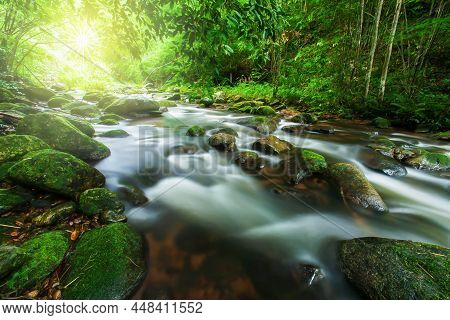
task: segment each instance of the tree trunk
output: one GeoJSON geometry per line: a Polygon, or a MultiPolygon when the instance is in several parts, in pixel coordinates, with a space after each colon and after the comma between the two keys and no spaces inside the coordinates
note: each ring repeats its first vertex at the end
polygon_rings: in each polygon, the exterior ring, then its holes
{"type": "Polygon", "coordinates": [[[393,20],[392,25],[386,56],[384,64],[380,83],[379,100],[380,104],[383,103],[385,91],[386,82],[388,71],[390,60],[392,53],[393,44],[396,33],[399,18],[401,10],[403,0],[397,0],[397,2],[393,20]]]}
{"type": "Polygon", "coordinates": [[[366,76],[366,81],[365,100],[367,103],[368,94],[369,96],[371,78],[373,67],[374,58],[378,40],[378,36],[379,26],[383,4],[384,0],[379,0],[377,8],[376,20],[375,21],[374,31],[371,48],[369,62],[368,70],[366,76]]]}

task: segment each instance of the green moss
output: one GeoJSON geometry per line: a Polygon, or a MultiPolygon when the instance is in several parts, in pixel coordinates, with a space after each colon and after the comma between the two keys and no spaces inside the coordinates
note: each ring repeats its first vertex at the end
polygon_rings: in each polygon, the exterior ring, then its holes
{"type": "Polygon", "coordinates": [[[55,92],[49,89],[40,87],[28,87],[23,89],[24,92],[27,98],[32,100],[47,101],[53,97],[55,96],[55,92]]]}
{"type": "Polygon", "coordinates": [[[174,101],[164,100],[159,100],[158,103],[160,107],[176,107],[177,105],[174,101]]]}
{"type": "Polygon", "coordinates": [[[66,118],[69,122],[83,133],[89,137],[93,137],[95,134],[95,130],[93,126],[87,121],[83,120],[78,120],[67,118],[66,118]]]}
{"type": "Polygon", "coordinates": [[[33,136],[23,135],[8,135],[0,137],[0,163],[8,162],[19,159],[24,155],[29,152],[34,151],[45,149],[50,149],[49,145],[38,138],[33,136]]]}
{"type": "Polygon", "coordinates": [[[240,166],[240,167],[246,171],[254,172],[257,171],[262,168],[262,161],[260,157],[256,152],[248,151],[243,151],[245,152],[240,152],[238,157],[236,158],[235,163],[240,166]]]}
{"type": "Polygon", "coordinates": [[[21,216],[17,216],[9,215],[10,216],[1,217],[0,215],[0,244],[1,244],[5,243],[12,238],[9,235],[10,231],[11,233],[11,228],[5,227],[8,226],[14,226],[16,225],[16,221],[20,220],[21,216]],[[6,226],[1,226],[4,225],[6,226]]]}
{"type": "Polygon", "coordinates": [[[97,300],[124,299],[128,298],[143,279],[146,270],[142,239],[130,226],[124,223],[116,223],[101,228],[89,231],[82,236],[68,260],[67,267],[67,274],[62,280],[63,285],[71,284],[63,292],[62,299],[93,299],[97,300]]]}
{"type": "Polygon", "coordinates": [[[2,214],[18,207],[27,204],[30,200],[32,196],[28,193],[20,190],[10,189],[0,189],[0,214],[2,214]]]}
{"type": "Polygon", "coordinates": [[[124,138],[129,136],[129,134],[125,131],[121,129],[115,129],[117,130],[112,130],[99,134],[98,136],[102,137],[113,138],[124,138]]]}
{"type": "Polygon", "coordinates": [[[304,149],[301,149],[299,152],[301,156],[304,160],[308,170],[314,173],[318,172],[322,172],[326,170],[327,168],[327,163],[324,157],[324,156],[321,155],[312,151],[304,149]]]}
{"type": "Polygon", "coordinates": [[[105,114],[99,117],[101,118],[99,118],[101,121],[106,120],[110,120],[121,121],[126,119],[118,115],[114,114],[105,114]]]}
{"type": "Polygon", "coordinates": [[[115,101],[117,100],[117,97],[110,95],[106,95],[97,103],[97,107],[102,110],[109,106],[110,105],[115,101]]]}
{"type": "Polygon", "coordinates": [[[242,101],[244,102],[239,102],[228,108],[229,111],[236,112],[246,113],[265,116],[269,116],[276,115],[276,112],[272,107],[263,105],[263,102],[259,101],[242,101]]]}
{"type": "Polygon", "coordinates": [[[101,100],[104,96],[104,94],[100,92],[89,92],[84,95],[83,100],[85,100],[91,102],[97,102],[101,100]]]}
{"type": "Polygon", "coordinates": [[[309,113],[304,113],[296,115],[295,116],[288,120],[290,120],[290,121],[302,124],[313,124],[317,123],[318,119],[316,118],[318,117],[313,114],[309,113]]]}
{"type": "Polygon", "coordinates": [[[112,104],[105,108],[105,112],[117,114],[122,116],[138,114],[149,114],[154,112],[158,112],[160,108],[158,102],[156,101],[143,98],[120,98],[113,102],[112,104]]]}
{"type": "Polygon", "coordinates": [[[341,267],[348,279],[367,295],[370,299],[446,299],[450,298],[450,250],[439,246],[415,242],[376,238],[362,238],[342,242],[340,250],[340,257],[341,267]]]}
{"type": "Polygon", "coordinates": [[[63,221],[75,212],[76,208],[76,204],[70,201],[56,206],[53,208],[33,218],[32,223],[39,227],[50,226],[59,223],[63,221]]]}
{"type": "Polygon", "coordinates": [[[441,132],[433,135],[432,137],[436,139],[443,140],[447,141],[448,140],[450,139],[450,131],[445,131],[447,132],[441,132]]]}
{"type": "Polygon", "coordinates": [[[97,187],[102,187],[105,182],[105,178],[99,171],[80,160],[69,154],[53,150],[43,150],[29,153],[20,161],[11,167],[8,172],[10,178],[14,181],[20,184],[37,188],[46,191],[52,192],[73,198],[77,198],[80,193],[86,190],[97,187]]]}
{"type": "Polygon", "coordinates": [[[22,265],[20,269],[13,273],[7,280],[6,285],[8,289],[22,292],[35,286],[41,284],[43,280],[51,274],[58,266],[61,262],[69,246],[68,238],[64,232],[55,232],[48,232],[35,237],[24,243],[21,247],[25,255],[29,257],[28,261],[22,265]]]}
{"type": "Polygon", "coordinates": [[[22,104],[6,103],[0,103],[0,111],[16,111],[25,114],[35,114],[39,112],[38,110],[30,106],[22,104]]]}
{"type": "Polygon", "coordinates": [[[202,127],[197,125],[193,125],[195,126],[190,127],[187,131],[186,135],[189,136],[193,137],[204,136],[206,132],[206,130],[202,127]]]}
{"type": "Polygon", "coordinates": [[[287,153],[292,150],[293,150],[293,146],[288,142],[280,139],[273,135],[268,135],[270,136],[263,137],[257,140],[253,145],[253,149],[260,151],[267,154],[280,154],[287,153]]]}
{"type": "Polygon", "coordinates": [[[61,109],[68,111],[72,110],[74,108],[85,106],[91,106],[91,105],[84,102],[78,101],[75,101],[62,105],[61,109]]]}
{"type": "Polygon", "coordinates": [[[15,100],[15,96],[9,89],[0,87],[0,102],[12,102],[15,100]]]}
{"type": "Polygon", "coordinates": [[[450,169],[450,157],[448,154],[433,152],[429,152],[420,148],[417,152],[418,156],[406,159],[405,162],[410,165],[418,169],[424,170],[439,171],[446,171],[450,169]]]}
{"type": "Polygon", "coordinates": [[[103,120],[98,123],[102,125],[111,126],[117,125],[120,123],[116,120],[110,119],[105,119],[107,120],[103,120]]]}
{"type": "Polygon", "coordinates": [[[84,105],[72,108],[71,108],[70,112],[73,116],[74,115],[82,117],[94,117],[98,115],[99,113],[99,111],[96,106],[90,105],[84,105]]]}
{"type": "Polygon", "coordinates": [[[20,268],[20,266],[26,262],[27,258],[22,249],[18,247],[10,245],[0,245],[0,280],[4,278],[10,274],[14,271],[20,268]]]}
{"type": "Polygon", "coordinates": [[[84,160],[99,160],[110,156],[110,151],[106,146],[99,142],[94,140],[82,132],[69,121],[63,117],[51,114],[37,114],[27,116],[19,122],[17,129],[17,133],[31,135],[38,137],[50,145],[51,147],[61,151],[70,153],[84,160]]]}
{"type": "Polygon", "coordinates": [[[125,209],[123,204],[118,198],[116,194],[107,189],[103,188],[96,188],[85,191],[81,195],[79,201],[79,206],[81,210],[86,216],[91,217],[97,214],[99,214],[104,222],[115,222],[127,220],[124,214],[125,209]]]}
{"type": "Polygon", "coordinates": [[[0,181],[6,180],[8,176],[8,172],[9,168],[13,166],[16,163],[14,162],[3,162],[5,163],[0,163],[0,181]]]}
{"type": "Polygon", "coordinates": [[[235,136],[229,134],[223,133],[216,133],[210,137],[208,141],[210,146],[220,151],[231,152],[229,151],[234,151],[236,147],[236,140],[235,136]]]}
{"type": "Polygon", "coordinates": [[[386,129],[390,127],[391,125],[390,121],[386,119],[381,117],[376,117],[378,118],[373,119],[372,123],[375,127],[383,129],[386,129]]]}
{"type": "Polygon", "coordinates": [[[248,119],[244,119],[238,123],[249,127],[254,129],[263,134],[268,134],[272,133],[276,131],[278,122],[276,118],[272,117],[258,116],[256,116],[248,119]]]}
{"type": "Polygon", "coordinates": [[[62,97],[58,96],[51,98],[48,102],[48,107],[53,108],[60,108],[64,105],[68,104],[72,101],[62,97]]]}

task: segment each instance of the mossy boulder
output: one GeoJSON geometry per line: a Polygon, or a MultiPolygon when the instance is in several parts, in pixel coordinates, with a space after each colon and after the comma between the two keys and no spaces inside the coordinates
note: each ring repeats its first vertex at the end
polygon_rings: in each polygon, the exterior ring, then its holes
{"type": "Polygon", "coordinates": [[[244,119],[238,122],[240,124],[254,129],[259,132],[263,134],[268,134],[272,133],[277,130],[278,120],[275,118],[271,117],[259,116],[258,116],[250,118],[244,119]]]}
{"type": "Polygon", "coordinates": [[[10,275],[10,277],[6,279],[6,286],[9,291],[13,290],[19,293],[38,285],[42,284],[43,280],[51,274],[59,265],[62,261],[69,246],[69,240],[64,232],[56,231],[52,231],[41,234],[25,242],[20,248],[24,254],[28,257],[27,261],[18,269],[10,275]]]}
{"type": "Polygon", "coordinates": [[[12,161],[10,162],[6,162],[0,163],[0,182],[6,180],[7,180],[8,175],[8,171],[10,167],[11,167],[16,163],[12,161]]]}
{"type": "Polygon", "coordinates": [[[362,163],[367,167],[373,170],[377,171],[382,172],[389,176],[398,177],[406,176],[407,172],[405,168],[402,164],[395,160],[387,156],[372,151],[362,154],[362,163]]]}
{"type": "Polygon", "coordinates": [[[22,113],[26,115],[31,114],[35,114],[39,112],[40,111],[35,108],[24,104],[8,103],[0,103],[0,111],[16,111],[22,113]]]}
{"type": "Polygon", "coordinates": [[[48,143],[51,147],[61,151],[70,153],[84,160],[99,160],[110,156],[110,151],[106,146],[86,135],[65,118],[60,116],[49,114],[37,114],[27,116],[19,122],[17,129],[18,134],[32,135],[37,137],[48,143]]]}
{"type": "Polygon", "coordinates": [[[257,140],[253,145],[253,149],[260,151],[264,153],[274,155],[278,155],[285,154],[293,150],[295,148],[289,142],[282,140],[273,135],[268,135],[270,136],[263,137],[257,140]]]}
{"type": "Polygon", "coordinates": [[[32,221],[35,226],[40,227],[44,227],[54,225],[63,222],[67,218],[71,216],[76,210],[76,203],[71,201],[58,205],[33,218],[32,221]]]}
{"type": "Polygon", "coordinates": [[[128,202],[134,206],[141,206],[149,202],[149,199],[148,199],[143,191],[137,187],[128,185],[126,186],[120,187],[118,190],[122,197],[123,198],[128,202]]]}
{"type": "Polygon", "coordinates": [[[89,137],[93,137],[95,134],[95,130],[93,126],[87,121],[85,120],[81,120],[66,118],[70,123],[83,133],[89,137]]]}
{"type": "MultiPolygon", "coordinates": [[[[175,107],[178,105],[173,101],[167,100],[160,100],[158,101],[157,101],[160,107],[164,108],[175,107]]],[[[177,100],[179,100],[178,98],[177,100]]]]}
{"type": "Polygon", "coordinates": [[[337,163],[330,166],[328,172],[330,176],[337,184],[345,201],[351,204],[376,211],[377,212],[384,213],[388,211],[388,208],[379,194],[366,178],[364,174],[356,165],[349,163],[337,163]]]}
{"type": "Polygon", "coordinates": [[[391,127],[391,125],[390,121],[386,119],[381,117],[378,117],[372,120],[372,124],[377,128],[386,129],[390,127],[391,127]]]}
{"type": "Polygon", "coordinates": [[[27,257],[22,249],[16,246],[8,245],[0,245],[0,280],[11,274],[14,271],[20,268],[20,266],[24,264],[27,259],[27,257]]]}
{"type": "Polygon", "coordinates": [[[69,154],[53,150],[48,149],[29,153],[20,161],[15,164],[8,170],[8,174],[11,179],[19,184],[58,194],[72,198],[77,198],[79,194],[86,190],[98,187],[103,187],[105,182],[105,177],[96,169],[79,159],[69,154]]]}
{"type": "Polygon", "coordinates": [[[123,116],[133,116],[136,114],[147,114],[158,113],[160,108],[158,102],[156,101],[145,98],[136,98],[128,97],[126,98],[121,98],[116,100],[112,104],[105,108],[105,112],[112,113],[123,116]]]}
{"type": "Polygon", "coordinates": [[[119,98],[115,97],[117,96],[109,95],[105,95],[102,99],[98,101],[97,106],[98,108],[102,110],[109,106],[110,105],[119,98]]]}
{"type": "Polygon", "coordinates": [[[205,97],[201,99],[200,98],[199,104],[204,107],[206,108],[210,108],[214,103],[214,100],[210,98],[206,97],[205,97]]]}
{"type": "Polygon", "coordinates": [[[450,170],[450,158],[449,154],[435,152],[431,152],[424,150],[417,150],[416,156],[405,159],[405,163],[417,169],[423,170],[436,171],[446,171],[450,170]]]}
{"type": "Polygon", "coordinates": [[[181,100],[181,95],[178,93],[176,93],[167,98],[168,101],[177,101],[181,100]]]}
{"type": "Polygon", "coordinates": [[[99,111],[96,106],[92,105],[81,105],[83,106],[79,106],[72,108],[71,107],[70,113],[73,115],[81,117],[96,117],[99,113],[99,111]]]}
{"type": "Polygon", "coordinates": [[[232,107],[231,108],[236,110],[240,110],[246,108],[258,107],[263,105],[264,103],[260,101],[242,101],[240,102],[234,103],[232,107]]]}
{"type": "Polygon", "coordinates": [[[377,136],[373,138],[372,138],[368,146],[370,148],[385,156],[387,156],[393,158],[395,153],[395,148],[398,148],[397,147],[395,143],[384,136],[377,136]]]}
{"type": "Polygon", "coordinates": [[[317,116],[311,113],[302,113],[297,115],[296,115],[289,119],[290,121],[295,122],[301,124],[314,124],[318,122],[318,120],[317,116]]]}
{"type": "Polygon", "coordinates": [[[120,123],[116,120],[110,119],[105,119],[107,120],[103,120],[98,123],[98,124],[108,126],[114,126],[119,124],[120,123]]]}
{"type": "Polygon", "coordinates": [[[437,133],[431,136],[434,138],[440,140],[446,141],[450,140],[450,131],[445,131],[447,132],[443,132],[437,133]]]}
{"type": "Polygon", "coordinates": [[[106,120],[110,120],[121,121],[126,119],[118,115],[114,114],[105,114],[101,116],[100,116],[99,120],[103,121],[106,120]]]}
{"type": "Polygon", "coordinates": [[[0,163],[8,162],[19,159],[28,152],[46,149],[50,148],[48,144],[36,137],[27,135],[8,135],[0,137],[0,163]]]}
{"type": "Polygon", "coordinates": [[[235,163],[239,166],[245,171],[250,172],[258,172],[263,166],[262,160],[260,156],[255,152],[249,151],[243,151],[245,152],[240,152],[238,156],[235,160],[235,163]]]}
{"type": "Polygon", "coordinates": [[[67,264],[67,273],[62,281],[63,285],[71,284],[62,292],[62,299],[71,300],[99,300],[128,299],[144,278],[146,269],[143,242],[141,237],[127,223],[115,223],[87,232],[81,237],[74,250],[69,257],[67,264]]]}
{"type": "Polygon", "coordinates": [[[220,133],[224,133],[232,135],[236,137],[240,136],[238,134],[234,129],[226,127],[227,128],[221,128],[213,131],[213,134],[220,133]]]}
{"type": "Polygon", "coordinates": [[[125,221],[126,217],[124,214],[125,209],[123,203],[119,199],[117,195],[109,190],[104,188],[95,188],[93,189],[87,190],[80,195],[79,204],[80,209],[86,216],[91,217],[98,214],[103,222],[116,222],[125,221]]]}
{"type": "Polygon", "coordinates": [[[72,102],[62,105],[62,107],[61,108],[66,111],[69,111],[75,108],[86,106],[87,107],[93,106],[85,102],[77,101],[72,101],[72,102]]]}
{"type": "Polygon", "coordinates": [[[41,87],[27,87],[22,90],[27,98],[31,100],[46,101],[46,102],[56,95],[56,94],[53,90],[41,87]]]}
{"type": "Polygon", "coordinates": [[[310,150],[302,149],[296,149],[287,159],[283,160],[282,165],[284,172],[285,177],[288,183],[293,184],[298,184],[304,179],[318,173],[324,173],[327,169],[327,162],[323,156],[310,150]]]}
{"type": "Polygon", "coordinates": [[[195,126],[190,127],[187,131],[186,135],[188,136],[195,137],[204,136],[206,132],[206,130],[202,127],[197,125],[193,125],[195,126]]]}
{"type": "Polygon", "coordinates": [[[4,213],[26,204],[31,200],[31,194],[30,194],[24,190],[19,189],[0,189],[0,214],[4,213]]]}
{"type": "Polygon", "coordinates": [[[414,299],[421,300],[442,299],[447,301],[450,297],[450,249],[434,245],[417,242],[386,239],[380,238],[360,238],[342,242],[339,251],[339,257],[341,268],[348,280],[361,290],[369,299],[407,300],[414,299]]]}
{"type": "Polygon", "coordinates": [[[236,112],[248,113],[251,114],[265,116],[272,116],[277,114],[275,110],[272,107],[263,105],[263,102],[259,101],[242,101],[244,102],[239,102],[228,108],[229,111],[236,112]]]}
{"type": "Polygon", "coordinates": [[[89,92],[84,95],[83,100],[90,102],[99,102],[104,96],[104,94],[100,92],[89,92]]]}
{"type": "Polygon", "coordinates": [[[65,105],[71,103],[71,100],[65,98],[60,96],[55,96],[48,101],[48,107],[51,108],[60,108],[65,105]]]}
{"type": "Polygon", "coordinates": [[[105,132],[102,133],[98,135],[99,137],[114,138],[124,138],[130,136],[129,133],[121,129],[115,129],[117,130],[112,130],[105,132]]]}
{"type": "Polygon", "coordinates": [[[11,102],[15,101],[15,95],[9,89],[0,87],[0,102],[11,102]]]}
{"type": "Polygon", "coordinates": [[[235,136],[229,134],[223,133],[216,133],[209,138],[208,142],[210,146],[220,151],[228,152],[233,151],[236,149],[236,140],[235,136]]]}

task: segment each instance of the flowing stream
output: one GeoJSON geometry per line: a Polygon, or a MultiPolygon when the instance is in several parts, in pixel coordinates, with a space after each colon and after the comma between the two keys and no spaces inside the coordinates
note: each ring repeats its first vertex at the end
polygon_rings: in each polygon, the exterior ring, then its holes
{"type": "MultiPolygon", "coordinates": [[[[298,147],[310,149],[325,156],[329,164],[342,161],[355,163],[360,167],[388,205],[390,212],[384,215],[356,212],[345,206],[337,190],[324,179],[314,178],[294,187],[286,185],[279,179],[247,174],[235,165],[233,155],[218,152],[208,146],[208,138],[214,128],[229,127],[238,131],[237,144],[239,151],[248,150],[260,134],[253,129],[237,124],[239,120],[249,116],[201,108],[186,103],[170,108],[162,116],[121,122],[119,126],[112,127],[96,125],[97,133],[119,128],[128,132],[130,136],[122,139],[97,138],[111,149],[112,155],[95,166],[107,177],[107,187],[116,192],[125,185],[140,188],[150,200],[146,205],[135,207],[127,205],[128,222],[146,235],[148,254],[148,276],[134,298],[219,299],[344,299],[361,298],[360,294],[348,283],[340,272],[337,259],[337,248],[339,240],[370,236],[412,240],[449,246],[450,204],[448,200],[450,181],[447,177],[410,168],[406,177],[394,178],[371,170],[362,165],[362,160],[371,150],[366,147],[371,133],[378,129],[367,127],[354,121],[338,121],[330,123],[336,130],[335,135],[315,134],[292,135],[281,130],[282,126],[290,124],[282,121],[274,134],[298,147]],[[204,137],[186,137],[187,128],[195,123],[208,129],[204,137]],[[180,152],[182,146],[190,152],[180,152]]],[[[449,145],[424,138],[420,135],[384,130],[381,133],[393,140],[429,148],[433,147],[450,150],[449,145]]],[[[262,155],[267,164],[277,164],[279,158],[262,155]]]]}

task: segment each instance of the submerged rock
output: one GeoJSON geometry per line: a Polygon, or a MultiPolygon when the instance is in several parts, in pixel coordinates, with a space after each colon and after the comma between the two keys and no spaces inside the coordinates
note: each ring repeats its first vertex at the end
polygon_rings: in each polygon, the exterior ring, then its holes
{"type": "Polygon", "coordinates": [[[64,105],[68,104],[72,101],[70,100],[60,96],[58,96],[51,98],[48,102],[48,107],[51,108],[60,108],[64,105]]]}
{"type": "Polygon", "coordinates": [[[118,189],[118,190],[126,201],[130,203],[135,206],[141,206],[149,202],[149,199],[146,197],[144,192],[140,189],[134,186],[123,186],[118,189]]]}
{"type": "Polygon", "coordinates": [[[84,160],[99,160],[110,156],[110,150],[103,144],[93,139],[82,132],[69,121],[65,118],[56,115],[48,114],[37,114],[35,115],[30,115],[21,120],[17,129],[17,134],[26,134],[38,137],[47,143],[52,147],[58,150],[72,154],[84,160]]]}
{"type": "Polygon", "coordinates": [[[254,129],[259,132],[263,134],[270,134],[274,132],[277,128],[278,120],[272,117],[256,116],[258,117],[254,117],[240,120],[238,123],[243,125],[254,129]]]}
{"type": "Polygon", "coordinates": [[[31,195],[23,190],[19,189],[0,189],[0,214],[10,211],[16,208],[26,204],[31,200],[31,195]]]}
{"type": "Polygon", "coordinates": [[[105,112],[117,114],[123,116],[134,116],[134,114],[149,114],[159,112],[160,107],[157,101],[152,100],[145,98],[136,98],[128,97],[126,98],[122,98],[118,99],[111,104],[105,108],[105,112]]]}
{"type": "Polygon", "coordinates": [[[339,257],[341,268],[348,279],[371,299],[396,299],[400,300],[413,299],[450,299],[450,278],[449,274],[450,262],[450,249],[438,246],[416,242],[378,238],[361,238],[341,242],[339,257]]]}
{"type": "Polygon", "coordinates": [[[186,135],[188,136],[195,137],[204,136],[206,132],[206,130],[202,127],[197,125],[193,125],[195,126],[190,127],[187,131],[186,135]]]}
{"type": "Polygon", "coordinates": [[[113,138],[124,138],[130,136],[127,132],[121,129],[115,129],[117,130],[112,130],[99,134],[98,136],[102,137],[113,138]]]}
{"type": "Polygon", "coordinates": [[[84,192],[80,195],[79,204],[80,209],[86,216],[91,217],[98,214],[103,222],[116,222],[125,221],[126,217],[124,214],[125,208],[123,204],[119,199],[116,194],[107,189],[103,188],[94,188],[96,189],[91,189],[84,192]]]}
{"type": "Polygon", "coordinates": [[[268,135],[270,136],[263,137],[257,140],[253,145],[253,149],[260,151],[267,154],[276,155],[287,153],[293,150],[295,148],[288,142],[280,139],[273,135],[268,135]]]}
{"type": "Polygon", "coordinates": [[[223,133],[216,133],[210,137],[208,141],[210,146],[218,150],[227,152],[234,151],[236,147],[236,140],[235,136],[229,134],[223,133]]]}
{"type": "Polygon", "coordinates": [[[48,144],[36,137],[27,135],[9,135],[0,137],[0,163],[2,163],[19,159],[28,152],[46,149],[50,148],[48,144]]]}
{"type": "Polygon", "coordinates": [[[105,182],[105,177],[95,168],[69,154],[49,149],[29,153],[20,161],[11,167],[8,171],[9,177],[14,181],[19,184],[58,194],[72,198],[77,198],[80,193],[86,190],[103,186],[105,182]]]}
{"type": "Polygon", "coordinates": [[[184,145],[180,145],[172,147],[169,152],[169,155],[177,155],[190,154],[194,154],[198,152],[199,151],[199,147],[197,145],[193,144],[186,144],[184,145]]]}
{"type": "Polygon", "coordinates": [[[64,232],[56,231],[52,231],[37,236],[25,242],[20,248],[28,258],[25,263],[21,265],[19,269],[12,273],[9,278],[6,279],[6,286],[9,291],[13,290],[19,293],[31,288],[37,285],[41,285],[44,279],[50,275],[59,265],[62,261],[69,246],[69,240],[64,232]]]}
{"type": "Polygon", "coordinates": [[[352,204],[365,208],[374,210],[381,213],[385,213],[389,210],[381,197],[367,179],[364,174],[356,165],[349,163],[338,163],[330,166],[328,172],[329,174],[338,185],[344,200],[352,204]]]}
{"type": "Polygon", "coordinates": [[[386,129],[390,127],[391,125],[390,121],[386,119],[381,117],[376,117],[378,118],[373,119],[372,124],[377,128],[386,129]]]}
{"type": "Polygon", "coordinates": [[[306,131],[307,127],[303,125],[287,125],[289,126],[285,126],[281,129],[284,131],[293,134],[300,134],[306,131]]]}
{"type": "Polygon", "coordinates": [[[240,152],[237,158],[235,159],[235,163],[241,167],[244,170],[248,172],[256,172],[260,170],[263,166],[262,160],[259,155],[255,152],[247,151],[243,151],[245,152],[240,152]]]}
{"type": "Polygon", "coordinates": [[[407,171],[403,165],[395,160],[391,158],[381,154],[371,151],[370,152],[366,152],[362,154],[362,161],[365,166],[371,169],[382,172],[389,176],[401,177],[407,175],[407,171]]]}
{"type": "Polygon", "coordinates": [[[27,258],[22,249],[16,246],[8,245],[0,245],[0,280],[4,278],[10,274],[14,271],[20,268],[20,266],[24,264],[27,258]]]}
{"type": "Polygon", "coordinates": [[[146,268],[142,238],[127,223],[115,223],[93,230],[89,231],[82,236],[68,260],[67,265],[67,274],[62,281],[63,285],[71,284],[62,292],[62,299],[71,300],[81,299],[86,300],[99,300],[126,299],[131,295],[144,278],[146,268]]]}
{"type": "Polygon", "coordinates": [[[35,226],[40,227],[49,226],[54,225],[63,221],[74,213],[76,209],[76,203],[71,201],[59,205],[43,213],[38,216],[34,217],[32,221],[35,226]]]}

